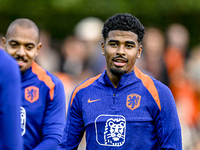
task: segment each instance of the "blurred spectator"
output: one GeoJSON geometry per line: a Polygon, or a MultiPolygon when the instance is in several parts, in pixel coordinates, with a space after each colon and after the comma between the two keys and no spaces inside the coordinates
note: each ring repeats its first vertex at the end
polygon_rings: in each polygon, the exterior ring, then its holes
{"type": "Polygon", "coordinates": [[[64,86],[66,98],[66,113],[67,113],[69,101],[71,94],[76,85],[76,83],[73,77],[68,74],[60,72],[55,72],[54,75],[58,77],[60,79],[64,86]]]}
{"type": "Polygon", "coordinates": [[[165,60],[167,64],[167,68],[170,75],[171,77],[174,73],[181,72],[184,70],[185,59],[186,57],[186,53],[188,49],[189,42],[190,36],[189,38],[189,33],[186,27],[181,24],[173,24],[169,26],[166,32],[166,38],[167,44],[165,56],[165,60]]]}
{"type": "MultiPolygon", "coordinates": [[[[0,41],[0,48],[3,49],[2,40],[1,40],[0,41]]],[[[1,38],[2,39],[3,36],[4,38],[3,34],[0,33],[0,40],[1,38]]]]}
{"type": "Polygon", "coordinates": [[[167,43],[165,55],[165,60],[170,80],[170,84],[169,86],[175,98],[177,106],[177,108],[182,128],[183,150],[189,150],[194,143],[193,143],[195,139],[195,128],[197,121],[197,117],[198,113],[197,104],[194,88],[187,76],[185,70],[186,56],[189,44],[190,38],[189,32],[188,31],[186,27],[181,24],[173,24],[168,27],[168,28],[166,32],[166,37],[167,43]]]}
{"type": "Polygon", "coordinates": [[[101,50],[101,41],[103,40],[102,38],[101,31],[103,26],[103,22],[98,18],[94,17],[89,17],[82,19],[75,27],[75,36],[84,41],[86,45],[87,49],[87,53],[86,51],[87,57],[86,67],[92,74],[92,76],[96,75],[100,73],[104,70],[106,65],[104,57],[102,55],[101,50]]]}
{"type": "Polygon", "coordinates": [[[78,84],[88,78],[96,75],[100,73],[104,70],[106,65],[103,57],[101,53],[101,45],[102,37],[101,32],[103,24],[103,23],[100,19],[93,17],[87,17],[78,22],[74,29],[75,35],[67,37],[64,41],[63,44],[61,48],[61,52],[64,59],[62,65],[62,72],[64,72],[71,75],[77,80],[77,84],[78,84]]]}
{"type": "MultiPolygon", "coordinates": [[[[200,85],[199,87],[200,83],[200,45],[197,45],[191,49],[191,53],[190,53],[189,57],[186,62],[186,69],[187,77],[189,78],[190,82],[192,85],[192,87],[195,92],[196,99],[198,104],[197,105],[198,109],[197,128],[193,130],[192,135],[190,132],[186,132],[191,134],[189,135],[192,136],[192,141],[191,149],[188,150],[199,150],[200,148],[200,85]]],[[[187,115],[187,111],[183,114],[187,115]]],[[[187,135],[184,136],[188,136],[188,133],[187,135]]]]}
{"type": "Polygon", "coordinates": [[[197,124],[198,134],[198,143],[199,143],[198,145],[200,146],[200,45],[196,46],[191,50],[190,56],[187,61],[186,66],[187,75],[191,83],[193,88],[194,88],[196,98],[198,110],[198,115],[197,122],[198,120],[197,124]]]}
{"type": "Polygon", "coordinates": [[[186,55],[189,43],[189,33],[187,29],[187,28],[180,24],[173,24],[169,26],[169,27],[166,34],[167,36],[167,46],[165,54],[165,59],[170,80],[170,87],[177,103],[179,102],[177,101],[184,101],[185,105],[187,103],[187,115],[188,117],[184,119],[188,125],[194,125],[197,111],[195,104],[196,104],[194,96],[194,91],[191,84],[187,78],[185,70],[186,55]]]}
{"type": "Polygon", "coordinates": [[[84,80],[82,79],[88,78],[88,75],[84,75],[87,73],[84,73],[84,67],[86,56],[86,48],[85,43],[74,36],[70,36],[65,38],[62,45],[61,46],[62,63],[61,69],[60,73],[59,71],[54,73],[62,82],[64,86],[65,90],[66,98],[66,111],[68,108],[69,100],[72,92],[75,87],[76,86],[82,81],[84,80]]]}
{"type": "MultiPolygon", "coordinates": [[[[199,105],[200,103],[200,85],[199,87],[200,83],[200,45],[196,46],[191,50],[190,56],[187,61],[186,66],[186,71],[189,78],[192,83],[194,88],[195,88],[196,94],[196,95],[198,99],[199,105]]],[[[200,106],[198,106],[198,110],[200,110],[200,106]]]]}
{"type": "MultiPolygon", "coordinates": [[[[63,59],[62,68],[62,72],[64,73],[56,73],[55,75],[59,78],[60,78],[64,85],[66,94],[66,110],[68,110],[68,106],[70,97],[72,92],[76,85],[77,85],[89,77],[93,75],[90,71],[85,69],[86,61],[88,53],[87,50],[86,44],[81,40],[76,37],[71,35],[65,39],[61,47],[61,52],[63,59]],[[69,83],[70,81],[70,85],[69,83]]],[[[81,144],[80,142],[79,149],[77,150],[84,150],[86,146],[85,139],[86,138],[83,138],[81,144]]]]}
{"type": "Polygon", "coordinates": [[[61,52],[64,59],[62,68],[62,72],[66,73],[73,77],[76,83],[77,84],[78,84],[93,74],[85,70],[85,66],[87,57],[87,51],[85,43],[76,37],[74,36],[70,36],[65,39],[61,48],[61,52]]]}
{"type": "Polygon", "coordinates": [[[39,52],[37,57],[36,58],[36,62],[41,66],[48,71],[52,73],[59,71],[60,69],[61,62],[60,61],[60,56],[58,52],[54,49],[51,46],[51,37],[49,33],[43,30],[41,30],[40,33],[40,40],[42,44],[41,50],[39,52]]]}
{"type": "Polygon", "coordinates": [[[169,85],[168,73],[167,72],[166,67],[163,56],[164,55],[165,45],[165,39],[164,35],[160,29],[151,27],[152,28],[146,28],[145,32],[145,36],[143,42],[143,52],[141,59],[137,62],[137,66],[143,70],[143,71],[164,83],[164,84],[169,85]],[[143,66],[140,65],[143,64],[143,66]]]}

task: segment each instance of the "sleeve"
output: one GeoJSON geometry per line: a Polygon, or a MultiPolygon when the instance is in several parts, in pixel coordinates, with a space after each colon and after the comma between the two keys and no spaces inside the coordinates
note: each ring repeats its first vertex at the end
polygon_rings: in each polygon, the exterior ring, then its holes
{"type": "MultiPolygon", "coordinates": [[[[83,136],[84,132],[84,123],[82,115],[81,103],[78,100],[78,96],[76,95],[72,100],[72,98],[70,99],[68,111],[67,116],[66,125],[64,129],[63,137],[60,145],[59,150],[77,150],[79,144],[83,136]]],[[[74,92],[71,94],[74,95],[74,92]]]]}
{"type": "Polygon", "coordinates": [[[22,142],[20,122],[20,115],[21,95],[21,82],[20,71],[18,66],[15,61],[11,58],[9,59],[5,59],[4,55],[2,56],[1,54],[0,68],[0,120],[0,149],[18,150],[22,150],[22,142]]]}
{"type": "Polygon", "coordinates": [[[160,145],[161,149],[162,149],[169,150],[167,149],[174,150],[182,150],[182,145],[181,128],[179,120],[175,102],[174,98],[171,92],[167,86],[163,85],[161,86],[157,86],[158,91],[160,99],[161,105],[161,109],[156,120],[157,131],[160,145]]]}
{"type": "Polygon", "coordinates": [[[50,97],[48,97],[46,109],[43,123],[43,127],[42,131],[43,135],[43,139],[42,142],[33,150],[49,150],[49,149],[53,150],[57,150],[59,144],[61,140],[65,122],[65,118],[66,110],[65,100],[65,96],[64,87],[60,80],[56,79],[58,80],[55,85],[54,96],[53,100],[50,100],[50,97]]]}

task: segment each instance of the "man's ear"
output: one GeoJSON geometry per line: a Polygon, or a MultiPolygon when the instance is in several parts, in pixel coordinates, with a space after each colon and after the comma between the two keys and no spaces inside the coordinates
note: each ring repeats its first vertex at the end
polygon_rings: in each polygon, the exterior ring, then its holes
{"type": "Polygon", "coordinates": [[[6,41],[6,38],[4,37],[2,37],[2,44],[4,45],[2,45],[5,50],[6,41]]]}
{"type": "Polygon", "coordinates": [[[102,50],[102,55],[105,55],[105,45],[103,40],[101,44],[102,50]]]}
{"type": "Polygon", "coordinates": [[[37,50],[36,55],[38,55],[38,53],[42,46],[42,43],[39,43],[37,46],[37,50]]]}
{"type": "Polygon", "coordinates": [[[138,50],[137,57],[138,58],[140,58],[142,52],[142,48],[143,48],[141,44],[138,50]]]}

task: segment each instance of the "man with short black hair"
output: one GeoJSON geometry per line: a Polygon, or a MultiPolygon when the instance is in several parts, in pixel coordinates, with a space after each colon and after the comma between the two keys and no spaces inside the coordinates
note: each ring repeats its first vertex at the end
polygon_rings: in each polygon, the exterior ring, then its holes
{"type": "Polygon", "coordinates": [[[101,45],[102,47],[102,53],[105,57],[107,64],[107,69],[101,74],[85,81],[76,87],[72,94],[69,106],[66,124],[62,141],[61,140],[60,150],[68,150],[77,149],[83,135],[84,131],[86,131],[86,149],[99,150],[114,150],[118,149],[123,150],[137,149],[144,150],[150,150],[166,149],[181,150],[182,145],[181,136],[181,129],[175,103],[173,96],[168,87],[151,77],[141,72],[135,65],[136,60],[141,57],[142,47],[142,41],[145,33],[145,29],[138,19],[130,14],[116,14],[108,19],[104,24],[102,32],[104,39],[101,45]]]}

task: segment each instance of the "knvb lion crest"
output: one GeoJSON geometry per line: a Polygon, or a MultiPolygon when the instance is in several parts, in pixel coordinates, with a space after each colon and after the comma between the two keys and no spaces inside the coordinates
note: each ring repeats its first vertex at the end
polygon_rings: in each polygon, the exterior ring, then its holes
{"type": "Polygon", "coordinates": [[[106,123],[104,135],[104,140],[106,141],[104,141],[106,146],[122,146],[124,144],[125,140],[125,131],[126,123],[125,119],[117,118],[111,118],[109,119],[108,119],[106,123]]]}
{"type": "Polygon", "coordinates": [[[140,105],[141,96],[137,94],[131,94],[127,96],[126,105],[127,107],[133,111],[133,110],[137,109],[140,105]]]}
{"type": "Polygon", "coordinates": [[[39,96],[39,88],[34,86],[30,86],[26,88],[25,89],[25,99],[30,102],[32,103],[38,100],[39,96]]]}
{"type": "Polygon", "coordinates": [[[99,145],[107,146],[112,147],[110,146],[116,147],[120,147],[125,143],[126,125],[126,120],[124,116],[120,115],[116,115],[102,114],[103,115],[99,115],[95,120],[96,139],[96,140],[99,145]]]}

